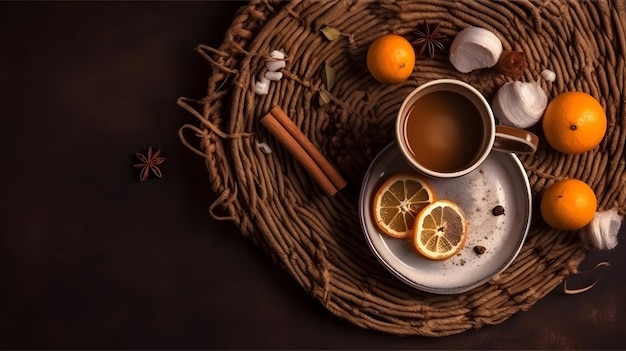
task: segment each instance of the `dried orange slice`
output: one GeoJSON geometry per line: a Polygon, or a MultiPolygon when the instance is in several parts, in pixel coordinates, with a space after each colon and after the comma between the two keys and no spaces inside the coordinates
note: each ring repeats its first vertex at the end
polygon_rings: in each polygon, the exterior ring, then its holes
{"type": "Polygon", "coordinates": [[[463,246],[467,238],[468,225],[463,212],[457,204],[448,200],[439,200],[425,207],[418,215],[416,219],[413,231],[413,243],[418,252],[430,259],[437,260],[441,260],[449,258],[456,254],[463,246]]]}
{"type": "Polygon", "coordinates": [[[397,238],[405,238],[410,236],[417,214],[425,207],[434,201],[435,197],[434,192],[426,180],[416,174],[406,173],[397,173],[388,178],[377,190],[372,203],[372,209],[375,222],[381,231],[390,236],[397,238]]]}

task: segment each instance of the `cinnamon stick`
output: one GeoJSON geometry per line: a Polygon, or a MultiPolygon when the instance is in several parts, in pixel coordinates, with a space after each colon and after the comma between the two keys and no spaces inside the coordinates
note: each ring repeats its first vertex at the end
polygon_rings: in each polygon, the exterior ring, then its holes
{"type": "Polygon", "coordinates": [[[259,121],[269,130],[302,165],[327,194],[333,196],[347,184],[338,172],[295,124],[291,120],[287,115],[279,106],[276,106],[259,121]]]}
{"type": "Polygon", "coordinates": [[[305,150],[278,121],[271,113],[267,113],[260,121],[278,140],[300,163],[329,196],[333,196],[337,193],[337,189],[326,175],[305,150]]]}
{"type": "Polygon", "coordinates": [[[345,187],[347,183],[338,172],[324,156],[319,150],[296,125],[282,109],[277,104],[270,112],[280,123],[299,143],[306,151],[331,181],[335,187],[339,190],[345,187]]]}

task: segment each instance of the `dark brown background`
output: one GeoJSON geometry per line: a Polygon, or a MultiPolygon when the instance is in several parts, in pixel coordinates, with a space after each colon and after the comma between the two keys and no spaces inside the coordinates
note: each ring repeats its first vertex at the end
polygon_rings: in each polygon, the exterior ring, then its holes
{"type": "Polygon", "coordinates": [[[560,286],[529,311],[517,314],[504,323],[445,338],[399,337],[363,330],[336,318],[310,298],[260,250],[239,235],[232,223],[212,221],[207,208],[214,198],[202,160],[181,145],[176,132],[183,123],[195,123],[192,117],[174,103],[179,96],[202,98],[211,66],[192,49],[200,43],[218,47],[239,3],[203,2],[126,2],[13,3],[1,2],[0,7],[0,132],[0,199],[0,347],[8,349],[190,349],[324,349],[357,348],[361,349],[574,348],[581,349],[626,348],[626,277],[626,244],[611,251],[592,252],[580,268],[590,268],[600,261],[608,261],[613,265],[573,279],[572,285],[582,286],[601,276],[601,282],[587,294],[564,296],[560,286]],[[163,178],[139,183],[137,171],[131,167],[135,151],[144,151],[149,144],[164,151],[163,178]]]}

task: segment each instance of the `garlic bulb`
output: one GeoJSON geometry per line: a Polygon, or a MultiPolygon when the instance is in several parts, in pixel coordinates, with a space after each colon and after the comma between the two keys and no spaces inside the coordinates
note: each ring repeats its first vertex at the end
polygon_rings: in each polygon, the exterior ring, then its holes
{"type": "Polygon", "coordinates": [[[269,53],[270,59],[265,60],[265,65],[267,70],[263,76],[259,81],[255,81],[254,92],[259,95],[268,95],[269,89],[270,81],[278,81],[283,78],[283,73],[278,71],[286,66],[286,61],[284,60],[286,56],[284,52],[280,50],[274,50],[269,53]]]}
{"type": "Polygon", "coordinates": [[[263,77],[262,77],[260,81],[256,81],[254,90],[256,94],[261,95],[267,95],[269,91],[269,85],[270,81],[265,76],[263,77]]]}
{"type": "Polygon", "coordinates": [[[459,71],[463,73],[468,73],[476,69],[492,67],[496,64],[503,50],[502,43],[496,35],[488,30],[483,28],[470,26],[459,32],[455,37],[451,45],[449,59],[453,66],[459,71]]]}
{"type": "Polygon", "coordinates": [[[278,60],[284,60],[285,58],[285,53],[282,51],[278,50],[274,50],[269,54],[270,58],[278,60]]]}
{"type": "Polygon", "coordinates": [[[613,209],[601,212],[597,212],[589,225],[587,225],[581,233],[582,239],[587,246],[598,249],[607,250],[614,249],[617,245],[617,235],[621,225],[622,219],[619,215],[616,209],[613,209]]]}
{"type": "Polygon", "coordinates": [[[260,142],[262,143],[257,143],[256,145],[259,149],[259,150],[265,154],[271,154],[272,152],[272,150],[268,144],[264,142],[260,142]]]}
{"type": "Polygon", "coordinates": [[[272,81],[278,81],[282,79],[283,75],[283,73],[278,71],[267,71],[264,76],[268,79],[272,81]]]}
{"type": "Polygon", "coordinates": [[[556,73],[548,69],[544,69],[540,74],[543,79],[544,79],[548,82],[554,82],[556,78],[556,73]]]}
{"type": "Polygon", "coordinates": [[[505,84],[498,90],[492,103],[492,107],[495,117],[499,119],[502,124],[513,126],[520,128],[527,128],[532,126],[538,122],[542,116],[548,102],[547,96],[539,84],[532,82],[527,82],[513,81],[505,84]]]}
{"type": "Polygon", "coordinates": [[[280,60],[276,61],[266,61],[266,68],[270,71],[277,71],[280,69],[285,67],[286,66],[286,62],[283,60],[280,60]]]}

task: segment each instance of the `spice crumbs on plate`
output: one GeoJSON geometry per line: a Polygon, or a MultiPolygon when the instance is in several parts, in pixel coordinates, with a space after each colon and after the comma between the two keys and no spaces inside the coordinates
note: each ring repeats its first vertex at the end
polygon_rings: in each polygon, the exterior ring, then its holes
{"type": "Polygon", "coordinates": [[[497,216],[504,215],[505,211],[504,207],[500,205],[496,205],[492,210],[492,214],[495,216],[497,216]]]}
{"type": "Polygon", "coordinates": [[[483,246],[475,246],[473,249],[476,254],[481,255],[486,251],[486,248],[483,246]]]}

